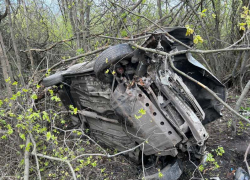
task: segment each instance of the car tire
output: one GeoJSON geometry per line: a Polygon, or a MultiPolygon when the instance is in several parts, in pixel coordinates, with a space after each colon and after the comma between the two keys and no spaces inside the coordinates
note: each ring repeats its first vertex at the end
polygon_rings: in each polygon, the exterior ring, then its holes
{"type": "Polygon", "coordinates": [[[57,73],[43,79],[42,84],[46,87],[47,87],[59,84],[63,81],[63,77],[62,72],[58,73],[57,73]]]}
{"type": "Polygon", "coordinates": [[[113,78],[112,74],[110,73],[106,74],[104,71],[113,64],[114,64],[123,58],[126,59],[131,58],[133,55],[134,50],[132,49],[130,45],[126,44],[117,44],[119,45],[112,46],[107,49],[100,54],[96,59],[94,66],[94,71],[98,79],[104,82],[111,82],[113,78]]]}

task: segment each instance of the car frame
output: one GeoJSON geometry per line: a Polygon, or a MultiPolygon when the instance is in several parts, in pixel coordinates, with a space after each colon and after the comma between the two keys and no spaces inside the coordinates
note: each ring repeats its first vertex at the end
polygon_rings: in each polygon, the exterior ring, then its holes
{"type": "MultiPolygon", "coordinates": [[[[78,109],[78,114],[72,118],[76,125],[79,124],[82,128],[86,128],[90,129],[90,135],[103,145],[121,151],[128,151],[126,154],[129,159],[137,164],[145,164],[149,167],[154,167],[147,169],[146,174],[148,179],[157,179],[157,173],[156,169],[159,168],[164,172],[164,177],[170,180],[178,179],[182,172],[177,155],[182,153],[191,152],[197,157],[201,158],[205,150],[205,143],[209,136],[205,129],[204,125],[213,121],[221,117],[221,112],[223,105],[204,89],[172,69],[165,57],[159,54],[134,48],[128,44],[119,44],[110,47],[104,51],[94,60],[74,65],[66,70],[62,71],[43,79],[43,84],[47,87],[55,85],[62,88],[58,88],[58,93],[66,109],[70,110],[68,106],[72,105],[78,109]],[[140,144],[140,148],[132,149],[140,144]],[[142,163],[142,156],[144,160],[142,163]]],[[[210,88],[224,101],[226,100],[226,89],[214,75],[210,72],[189,53],[173,56],[170,60],[174,63],[175,67],[210,88]]],[[[186,50],[187,48],[181,44],[168,38],[167,33],[188,46],[193,46],[193,35],[186,36],[186,28],[178,27],[173,28],[165,28],[155,31],[141,46],[169,53],[176,51],[186,50]]]]}

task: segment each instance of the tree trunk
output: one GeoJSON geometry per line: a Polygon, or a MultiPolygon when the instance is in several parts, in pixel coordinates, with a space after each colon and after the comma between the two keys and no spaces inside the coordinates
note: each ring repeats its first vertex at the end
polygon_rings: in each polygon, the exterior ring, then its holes
{"type": "Polygon", "coordinates": [[[75,1],[73,0],[72,3],[73,18],[75,26],[75,29],[76,33],[75,31],[76,41],[76,49],[80,49],[81,48],[80,37],[80,25],[77,17],[77,13],[78,9],[77,10],[78,5],[77,1],[75,1]]]}
{"type": "Polygon", "coordinates": [[[1,32],[0,33],[0,41],[2,48],[4,59],[7,67],[9,78],[10,76],[11,81],[13,81],[13,75],[9,61],[7,57],[7,56],[4,43],[3,38],[1,32]]]}
{"type": "Polygon", "coordinates": [[[214,6],[215,4],[214,9],[215,13],[216,11],[215,24],[215,32],[217,40],[216,41],[215,39],[216,43],[215,42],[216,46],[215,48],[219,48],[220,50],[221,46],[221,41],[218,40],[222,39],[220,37],[221,32],[220,31],[220,16],[221,2],[220,0],[216,0],[214,6]]]}
{"type": "Polygon", "coordinates": [[[166,7],[166,13],[168,13],[168,0],[165,1],[166,7]]]}
{"type": "Polygon", "coordinates": [[[66,0],[67,10],[68,8],[70,22],[72,27],[72,32],[73,30],[74,35],[76,35],[76,29],[73,16],[73,10],[72,12],[73,7],[72,9],[72,4],[71,0],[66,0]]]}
{"type": "MultiPolygon", "coordinates": [[[[235,107],[235,111],[236,111],[238,112],[240,108],[242,102],[247,94],[248,90],[249,92],[250,86],[250,80],[249,80],[244,89],[241,95],[237,101],[235,107]]],[[[235,136],[236,134],[236,130],[237,118],[235,115],[232,123],[232,135],[235,136]]]]}
{"type": "MultiPolygon", "coordinates": [[[[0,56],[1,66],[3,74],[3,77],[5,80],[9,78],[7,67],[5,58],[6,58],[4,55],[2,43],[1,41],[0,46],[0,56]]],[[[6,90],[10,98],[12,96],[12,92],[10,84],[8,82],[4,83],[6,84],[6,90]]]]}
{"type": "Polygon", "coordinates": [[[29,41],[30,36],[29,25],[28,20],[28,16],[26,4],[25,0],[23,0],[24,12],[26,24],[26,43],[28,51],[28,56],[30,60],[31,64],[31,72],[34,73],[35,68],[34,61],[31,50],[29,41]]]}
{"type": "MultiPolygon", "coordinates": [[[[90,10],[91,4],[89,0],[86,1],[87,5],[86,3],[85,18],[86,16],[85,20],[85,24],[86,22],[84,31],[85,33],[85,37],[88,38],[90,34],[90,28],[89,30],[90,26],[90,10]]],[[[84,46],[84,50],[85,52],[89,51],[89,42],[90,41],[86,40],[84,46]]]]}
{"type": "Polygon", "coordinates": [[[61,13],[62,14],[65,25],[66,27],[67,23],[67,18],[65,4],[64,0],[58,0],[58,3],[61,13]]]}
{"type": "MultiPolygon", "coordinates": [[[[162,19],[162,11],[161,4],[161,0],[157,0],[157,4],[158,8],[159,19],[162,19]]],[[[162,20],[160,23],[161,27],[163,24],[162,20]]]]}
{"type": "Polygon", "coordinates": [[[250,57],[250,52],[249,51],[245,51],[245,54],[243,60],[241,64],[240,74],[243,75],[244,75],[246,70],[247,70],[246,66],[248,61],[250,57]]]}
{"type": "MultiPolygon", "coordinates": [[[[6,0],[6,6],[8,9],[8,17],[10,32],[12,41],[13,47],[14,50],[17,63],[17,67],[20,75],[22,74],[21,69],[22,71],[21,66],[21,61],[17,48],[17,46],[14,33],[12,21],[10,10],[10,1],[8,0],[6,0]]],[[[21,80],[22,84],[24,84],[23,79],[22,81],[22,77],[21,80]]]]}

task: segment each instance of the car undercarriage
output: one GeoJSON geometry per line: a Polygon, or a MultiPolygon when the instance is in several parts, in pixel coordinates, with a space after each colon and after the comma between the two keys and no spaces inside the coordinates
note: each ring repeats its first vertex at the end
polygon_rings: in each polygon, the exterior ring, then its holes
{"type": "MultiPolygon", "coordinates": [[[[71,105],[78,108],[78,114],[72,117],[73,123],[82,125],[80,127],[90,129],[90,135],[103,145],[121,151],[132,150],[125,153],[130,160],[139,165],[143,163],[146,169],[146,175],[147,179],[157,179],[157,169],[161,169],[166,180],[178,179],[182,172],[178,155],[182,153],[191,152],[199,159],[203,156],[205,149],[205,143],[209,136],[205,129],[204,125],[213,121],[221,117],[221,112],[223,105],[210,94],[205,89],[173,70],[165,57],[157,53],[150,52],[134,48],[128,44],[119,44],[110,47],[104,51],[94,60],[74,65],[64,71],[61,71],[44,79],[43,84],[47,87],[55,85],[59,87],[58,93],[66,109],[71,105]],[[136,146],[141,147],[135,149],[136,146]]],[[[226,101],[226,90],[219,80],[200,63],[192,57],[191,53],[186,53],[171,57],[171,60],[176,68],[205,85],[218,95],[222,100],[226,101]]],[[[152,33],[150,37],[141,45],[143,47],[166,52],[171,52],[185,50],[188,48],[175,41],[173,41],[166,36],[166,32],[183,43],[189,46],[193,47],[193,39],[192,35],[186,37],[186,28],[165,28],[152,33]]]]}

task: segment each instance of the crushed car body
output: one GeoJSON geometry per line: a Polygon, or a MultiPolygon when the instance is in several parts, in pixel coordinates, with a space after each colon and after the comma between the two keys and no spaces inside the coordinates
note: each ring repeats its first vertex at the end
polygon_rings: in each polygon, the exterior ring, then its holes
{"type": "MultiPolygon", "coordinates": [[[[81,124],[83,128],[89,128],[91,136],[106,146],[122,151],[130,149],[138,145],[143,144],[140,149],[136,149],[127,153],[128,158],[138,164],[142,163],[142,153],[144,156],[144,164],[155,165],[164,171],[164,174],[167,179],[178,179],[182,172],[180,166],[176,166],[178,153],[180,153],[192,150],[194,154],[202,156],[205,148],[205,143],[209,136],[204,125],[221,117],[221,112],[223,105],[218,101],[202,87],[183,76],[175,72],[168,63],[165,57],[159,54],[133,48],[128,44],[120,44],[110,47],[104,51],[93,61],[77,64],[64,71],[61,71],[42,80],[45,87],[56,85],[58,86],[63,85],[58,91],[60,97],[65,107],[69,109],[70,104],[78,108],[79,113],[72,118],[75,123],[81,124]],[[170,176],[171,172],[174,166],[177,173],[170,176]]],[[[200,63],[192,57],[191,53],[185,53],[171,57],[175,67],[205,85],[216,93],[222,100],[226,101],[226,90],[219,80],[200,63]]],[[[186,37],[186,28],[177,27],[175,28],[164,28],[153,33],[141,46],[169,53],[175,51],[186,50],[186,47],[170,39],[166,36],[166,32],[188,46],[193,46],[193,39],[192,35],[186,37]]],[[[157,179],[154,169],[146,171],[148,179],[157,179]]]]}

